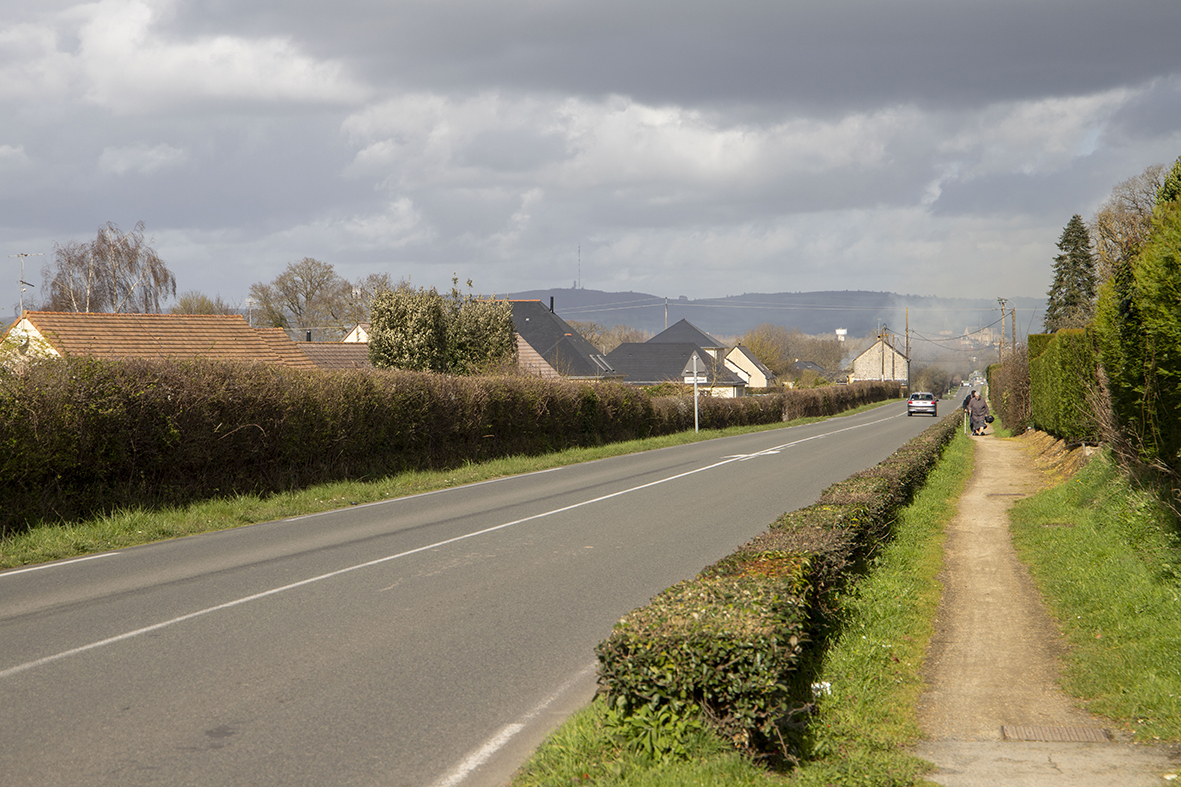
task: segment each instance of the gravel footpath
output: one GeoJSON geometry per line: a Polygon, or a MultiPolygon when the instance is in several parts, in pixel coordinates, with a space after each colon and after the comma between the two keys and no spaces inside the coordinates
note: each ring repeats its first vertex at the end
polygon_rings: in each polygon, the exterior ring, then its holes
{"type": "Polygon", "coordinates": [[[1181,748],[1133,745],[1112,734],[1108,721],[1091,716],[1057,687],[1059,660],[1066,651],[1056,626],[1046,611],[1025,566],[1019,562],[1009,537],[1008,509],[1016,500],[1034,493],[1044,486],[1046,477],[1034,464],[1038,442],[1025,439],[999,439],[990,434],[976,438],[976,469],[960,501],[958,514],[948,528],[942,580],[945,588],[935,622],[936,630],[923,666],[928,688],[919,702],[919,721],[927,737],[913,752],[938,766],[926,779],[947,787],[998,785],[1052,787],[1133,787],[1181,783],[1181,748]]]}

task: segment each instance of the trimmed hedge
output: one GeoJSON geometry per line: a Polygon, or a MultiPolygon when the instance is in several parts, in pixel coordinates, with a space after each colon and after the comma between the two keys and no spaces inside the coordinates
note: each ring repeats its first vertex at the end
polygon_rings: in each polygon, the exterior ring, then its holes
{"type": "Polygon", "coordinates": [[[832,592],[847,583],[889,537],[898,512],[922,486],[945,447],[960,430],[963,414],[958,410],[924,431],[882,462],[826,489],[816,504],[782,515],[769,529],[690,580],[678,584],[655,597],[650,604],[625,616],[596,650],[600,664],[600,680],[614,709],[627,714],[668,709],[682,715],[699,709],[720,733],[742,750],[791,759],[793,733],[811,702],[809,679],[799,674],[807,643],[822,641],[833,610],[832,592]]]}
{"type": "Polygon", "coordinates": [[[678,713],[700,709],[722,734],[742,749],[764,750],[775,747],[782,708],[790,701],[785,679],[802,652],[807,616],[802,579],[807,569],[807,558],[783,553],[769,553],[734,567],[734,573],[688,580],[666,590],[645,607],[633,611],[617,624],[611,636],[596,648],[602,680],[611,686],[611,703],[618,713],[635,713],[645,706],[654,709],[667,707],[678,713]]]}
{"type": "MultiPolygon", "coordinates": [[[[617,383],[553,382],[531,376],[461,377],[406,371],[301,371],[266,365],[242,365],[205,361],[100,361],[88,357],[30,363],[20,374],[0,368],[0,468],[4,481],[0,511],[0,537],[40,522],[67,520],[125,507],[166,505],[238,493],[271,493],[331,480],[374,478],[405,470],[453,467],[462,463],[640,438],[692,428],[692,398],[651,399],[637,388],[617,383]]],[[[900,395],[896,385],[854,385],[822,399],[803,391],[734,400],[701,398],[701,423],[706,428],[777,422],[801,413],[821,415],[900,395]]]]}
{"type": "Polygon", "coordinates": [[[1033,425],[1038,428],[1072,443],[1097,442],[1099,427],[1092,405],[1092,391],[1097,383],[1098,354],[1092,331],[1080,329],[1063,329],[1052,335],[1041,353],[1029,362],[1032,398],[1031,407],[1033,425]]]}
{"type": "Polygon", "coordinates": [[[1028,355],[1031,360],[1042,355],[1053,338],[1055,334],[1029,334],[1027,337],[1028,355]]]}

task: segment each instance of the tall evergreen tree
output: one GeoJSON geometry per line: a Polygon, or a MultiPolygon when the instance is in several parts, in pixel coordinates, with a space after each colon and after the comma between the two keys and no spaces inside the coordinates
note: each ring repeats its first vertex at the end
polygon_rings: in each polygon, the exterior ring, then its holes
{"type": "Polygon", "coordinates": [[[1048,302],[1044,321],[1047,332],[1054,332],[1063,328],[1073,328],[1084,327],[1094,315],[1096,288],[1095,256],[1092,250],[1089,234],[1081,216],[1075,214],[1064,229],[1057,246],[1060,251],[1054,262],[1054,281],[1048,293],[1048,302]]]}
{"type": "Polygon", "coordinates": [[[1179,157],[1165,177],[1160,188],[1157,193],[1157,203],[1161,204],[1174,202],[1181,198],[1181,157],[1179,157]]]}

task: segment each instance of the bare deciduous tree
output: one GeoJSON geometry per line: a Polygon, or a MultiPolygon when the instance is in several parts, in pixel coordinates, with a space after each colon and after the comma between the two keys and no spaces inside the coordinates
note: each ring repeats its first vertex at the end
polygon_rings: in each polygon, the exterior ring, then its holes
{"type": "Polygon", "coordinates": [[[235,315],[239,313],[238,309],[226,302],[218,295],[212,299],[197,290],[190,290],[179,295],[176,303],[168,311],[173,314],[235,315]]]}
{"type": "Polygon", "coordinates": [[[144,238],[145,225],[141,220],[131,232],[123,233],[111,222],[99,228],[96,240],[86,243],[71,241],[55,247],[54,262],[43,270],[45,300],[42,307],[56,311],[83,312],[159,313],[162,302],[176,294],[175,276],[152,247],[153,240],[144,238]]]}
{"type": "Polygon", "coordinates": [[[370,321],[370,310],[372,302],[379,293],[394,290],[398,285],[393,281],[388,273],[379,274],[371,274],[351,284],[345,296],[345,302],[342,313],[345,318],[345,325],[349,328],[359,323],[370,321]]]}
{"type": "Polygon", "coordinates": [[[792,368],[797,361],[809,361],[817,364],[827,370],[839,370],[846,347],[837,340],[810,336],[797,329],[790,329],[769,323],[762,323],[741,336],[740,342],[758,357],[760,361],[779,377],[790,377],[792,368]]]}
{"type": "Polygon", "coordinates": [[[252,284],[249,295],[255,300],[254,322],[262,325],[296,330],[301,333],[311,329],[318,339],[337,340],[344,336],[356,323],[368,321],[370,305],[377,293],[395,289],[388,274],[373,274],[352,284],[336,273],[333,265],[306,256],[300,261],[292,263],[272,282],[252,284]]]}
{"type": "Polygon", "coordinates": [[[1109,279],[1117,266],[1129,260],[1148,235],[1158,191],[1164,180],[1166,168],[1165,164],[1155,164],[1148,167],[1140,174],[1116,185],[1107,201],[1100,206],[1090,223],[1089,229],[1098,259],[1096,273],[1099,284],[1109,279]]]}

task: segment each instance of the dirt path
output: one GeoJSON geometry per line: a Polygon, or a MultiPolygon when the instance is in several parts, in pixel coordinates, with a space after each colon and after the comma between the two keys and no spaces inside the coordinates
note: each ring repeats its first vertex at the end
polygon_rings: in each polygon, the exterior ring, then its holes
{"type": "Polygon", "coordinates": [[[1057,687],[1058,661],[1065,651],[1056,626],[1045,610],[1026,568],[1018,561],[1009,537],[1008,509],[1014,501],[1039,491],[1044,478],[1020,439],[1001,440],[990,435],[976,439],[976,469],[960,501],[959,513],[948,528],[943,573],[944,593],[935,622],[936,630],[923,668],[929,686],[919,703],[919,722],[929,739],[914,750],[939,768],[926,778],[947,787],[975,787],[979,785],[1030,785],[1056,787],[1131,787],[1172,783],[1165,777],[1181,773],[1181,764],[1169,749],[1112,742],[1102,720],[1088,715],[1057,687]]]}

